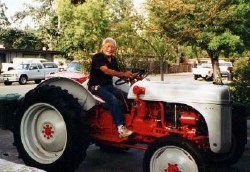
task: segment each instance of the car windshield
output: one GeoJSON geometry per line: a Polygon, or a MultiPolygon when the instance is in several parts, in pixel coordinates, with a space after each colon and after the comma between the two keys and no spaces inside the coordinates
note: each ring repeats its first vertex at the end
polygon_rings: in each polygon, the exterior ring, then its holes
{"type": "Polygon", "coordinates": [[[212,68],[212,64],[210,63],[202,63],[201,66],[203,68],[212,68]]]}
{"type": "Polygon", "coordinates": [[[22,64],[15,65],[14,68],[16,70],[25,70],[23,69],[28,70],[30,65],[31,64],[26,64],[22,63],[22,64]]]}
{"type": "Polygon", "coordinates": [[[66,71],[75,72],[84,72],[85,70],[85,69],[82,65],[77,62],[71,62],[67,67],[66,71]]]}
{"type": "Polygon", "coordinates": [[[220,66],[232,67],[232,64],[230,63],[219,63],[220,66]]]}

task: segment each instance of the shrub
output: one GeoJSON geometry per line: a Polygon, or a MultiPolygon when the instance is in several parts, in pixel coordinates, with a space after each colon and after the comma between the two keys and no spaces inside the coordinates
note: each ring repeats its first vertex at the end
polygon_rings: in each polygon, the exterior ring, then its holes
{"type": "Polygon", "coordinates": [[[250,66],[250,59],[248,58],[241,58],[235,62],[233,82],[229,85],[231,90],[233,100],[237,102],[239,102],[243,103],[248,106],[250,106],[250,66]]]}

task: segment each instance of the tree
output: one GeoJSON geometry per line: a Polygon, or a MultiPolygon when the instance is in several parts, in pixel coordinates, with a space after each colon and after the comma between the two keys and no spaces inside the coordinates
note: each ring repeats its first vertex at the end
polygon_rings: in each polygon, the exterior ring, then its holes
{"type": "Polygon", "coordinates": [[[244,104],[249,106],[250,108],[250,96],[249,98],[250,90],[250,86],[249,88],[250,82],[250,74],[249,76],[250,70],[250,61],[249,57],[250,53],[249,51],[248,54],[245,54],[244,58],[242,58],[236,61],[234,71],[234,79],[232,83],[230,83],[230,87],[232,95],[232,97],[234,101],[244,103],[244,104]]]}
{"type": "Polygon", "coordinates": [[[9,27],[11,23],[9,21],[5,14],[5,10],[7,9],[6,5],[1,3],[1,0],[0,1],[0,42],[3,43],[6,48],[26,49],[33,50],[42,50],[42,49],[45,45],[43,44],[41,39],[37,37],[35,33],[33,31],[29,30],[27,30],[25,31],[9,27]]]}
{"type": "Polygon", "coordinates": [[[15,23],[21,22],[27,18],[27,17],[31,17],[34,26],[28,26],[25,28],[30,30],[33,29],[38,37],[40,37],[44,44],[46,44],[46,48],[51,50],[56,48],[57,39],[59,32],[59,24],[58,17],[56,12],[57,6],[56,0],[34,0],[34,4],[25,4],[25,6],[24,10],[18,12],[14,15],[14,19],[15,23]]]}
{"type": "Polygon", "coordinates": [[[59,48],[66,56],[70,56],[76,58],[89,58],[89,54],[98,51],[101,45],[103,39],[107,37],[114,37],[117,41],[119,49],[119,55],[130,53],[134,47],[133,46],[133,40],[136,35],[136,23],[139,20],[133,12],[132,0],[86,0],[85,3],[73,5],[70,1],[60,0],[58,2],[58,15],[60,19],[61,28],[60,29],[60,37],[58,43],[59,48]]]}
{"type": "Polygon", "coordinates": [[[206,51],[212,62],[214,71],[214,82],[218,84],[222,84],[222,82],[218,65],[218,60],[220,55],[227,57],[231,56],[235,53],[242,53],[244,49],[249,48],[250,43],[248,39],[250,35],[250,31],[249,27],[250,23],[250,2],[245,0],[184,0],[147,0],[147,7],[149,11],[149,21],[155,24],[156,27],[163,29],[166,35],[171,38],[176,40],[179,44],[194,45],[206,51]]]}
{"type": "MultiPolygon", "coordinates": [[[[172,43],[171,40],[168,39],[165,34],[160,33],[162,32],[157,31],[147,30],[144,36],[143,34],[141,38],[149,48],[150,54],[157,58],[155,58],[156,62],[159,62],[160,71],[161,77],[161,81],[165,80],[164,79],[164,66],[168,66],[168,64],[173,58],[173,51],[171,43],[172,43]]],[[[146,46],[143,47],[146,48],[146,46]]]]}
{"type": "Polygon", "coordinates": [[[5,13],[7,9],[6,5],[3,3],[1,3],[1,0],[0,1],[0,29],[2,29],[7,28],[10,24],[9,20],[7,19],[9,18],[7,18],[5,13]]]}
{"type": "Polygon", "coordinates": [[[119,54],[131,53],[135,47],[132,43],[136,35],[137,23],[139,23],[139,18],[133,10],[133,5],[132,0],[89,0],[83,1],[61,0],[35,0],[34,4],[30,5],[26,4],[26,8],[15,14],[16,22],[21,21],[27,16],[31,16],[35,24],[36,33],[50,49],[55,49],[61,51],[65,57],[72,59],[85,59],[89,58],[89,54],[98,51],[99,48],[103,39],[109,36],[115,38],[119,45],[119,54]],[[35,2],[40,4],[35,6],[35,2]]]}
{"type": "Polygon", "coordinates": [[[29,50],[43,50],[41,49],[45,46],[40,38],[36,37],[34,33],[30,31],[24,31],[16,29],[1,29],[0,32],[0,42],[2,42],[6,48],[24,49],[29,50]]]}

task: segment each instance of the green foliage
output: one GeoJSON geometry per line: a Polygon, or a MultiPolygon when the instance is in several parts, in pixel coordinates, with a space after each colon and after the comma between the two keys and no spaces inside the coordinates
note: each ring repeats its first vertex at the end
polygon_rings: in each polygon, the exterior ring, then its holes
{"type": "Polygon", "coordinates": [[[107,29],[107,22],[108,20],[106,16],[105,11],[103,11],[103,5],[101,1],[94,1],[96,2],[87,1],[86,3],[75,6],[70,3],[71,2],[65,1],[59,1],[58,12],[61,24],[59,41],[58,42],[58,47],[63,53],[64,51],[66,56],[72,56],[77,58],[81,58],[76,56],[76,54],[82,54],[86,56],[91,52],[97,51],[101,43],[102,38],[106,35],[105,33],[107,29]]]}
{"type": "Polygon", "coordinates": [[[238,53],[242,53],[245,49],[249,49],[250,19],[249,15],[250,13],[250,1],[238,0],[186,0],[187,1],[179,0],[148,0],[147,6],[149,13],[149,20],[159,31],[163,30],[168,37],[174,39],[177,43],[200,47],[201,49],[206,51],[208,55],[211,59],[213,64],[215,82],[218,84],[222,84],[218,64],[218,57],[224,55],[222,56],[228,57],[232,54],[238,53]]]}
{"type": "Polygon", "coordinates": [[[243,40],[238,35],[234,35],[231,33],[227,31],[223,33],[222,34],[217,36],[212,39],[211,40],[208,45],[208,48],[213,51],[218,51],[222,53],[227,57],[231,56],[230,55],[230,53],[238,51],[240,53],[244,52],[243,51],[243,45],[244,47],[243,40]],[[228,47],[229,45],[230,49],[228,47]]]}
{"type": "Polygon", "coordinates": [[[167,36],[176,40],[180,43],[185,43],[193,46],[195,45],[211,53],[216,56],[223,54],[229,55],[232,52],[237,52],[241,53],[244,48],[249,48],[245,45],[249,44],[248,37],[250,33],[249,26],[250,20],[249,16],[250,12],[250,1],[212,0],[205,0],[201,1],[197,0],[188,1],[174,0],[151,0],[147,2],[151,21],[160,29],[165,30],[167,36]]]}
{"type": "Polygon", "coordinates": [[[3,3],[1,3],[1,0],[0,1],[0,28],[5,28],[10,25],[10,23],[8,19],[5,14],[5,13],[7,9],[6,5],[3,3]]]}
{"type": "MultiPolygon", "coordinates": [[[[176,58],[180,53],[184,53],[188,57],[200,57],[209,56],[217,61],[219,56],[228,57],[232,58],[250,47],[250,2],[243,0],[182,0],[146,0],[148,13],[145,15],[139,15],[133,8],[133,0],[87,0],[83,1],[75,0],[34,0],[33,4],[26,4],[26,8],[15,14],[15,21],[20,22],[28,16],[31,16],[36,25],[33,31],[27,30],[25,37],[32,40],[21,48],[31,47],[31,42],[39,42],[46,45],[47,49],[62,51],[64,57],[69,59],[88,60],[92,53],[99,51],[102,40],[107,37],[111,37],[115,38],[118,44],[118,55],[121,61],[124,66],[131,62],[136,65],[141,61],[156,61],[162,64],[166,62],[170,64],[175,62],[176,58]],[[177,52],[174,47],[179,47],[177,52]],[[28,35],[32,33],[34,37],[28,35]],[[140,58],[145,56],[145,60],[140,58]]],[[[11,33],[9,35],[9,46],[21,47],[22,44],[26,44],[24,40],[19,38],[17,33],[15,39],[11,33]],[[15,43],[10,41],[15,40],[15,43]]],[[[37,44],[34,48],[42,47],[37,44]]],[[[4,10],[6,8],[0,8],[0,12],[4,10]]]]}
{"type": "Polygon", "coordinates": [[[42,42],[35,34],[31,32],[14,29],[0,29],[0,42],[2,42],[6,48],[27,49],[25,50],[43,50],[41,49],[45,46],[42,42]]]}
{"type": "Polygon", "coordinates": [[[36,34],[43,42],[43,44],[46,44],[46,48],[52,50],[52,49],[56,49],[56,45],[58,40],[59,30],[58,31],[59,24],[59,20],[56,11],[56,0],[32,0],[35,2],[31,4],[26,4],[26,7],[22,10],[18,12],[14,15],[14,20],[16,24],[21,23],[22,23],[22,21],[28,17],[32,17],[31,18],[34,24],[34,26],[27,26],[26,29],[31,30],[33,30],[36,34]]]}
{"type": "Polygon", "coordinates": [[[58,0],[58,16],[60,20],[60,35],[58,41],[57,48],[64,53],[65,56],[76,58],[90,58],[90,53],[98,52],[101,45],[103,39],[107,37],[114,37],[118,44],[118,52],[120,56],[123,56],[124,54],[133,53],[135,49],[136,45],[135,37],[137,36],[136,31],[137,27],[136,26],[140,19],[133,11],[132,4],[132,0],[87,0],[82,4],[74,5],[68,1],[62,0],[58,0]]]}
{"type": "Polygon", "coordinates": [[[250,59],[248,58],[242,58],[236,61],[235,65],[234,79],[233,83],[230,84],[230,87],[232,91],[232,96],[234,100],[235,101],[236,101],[250,105],[250,77],[249,72],[250,74],[250,59]]]}

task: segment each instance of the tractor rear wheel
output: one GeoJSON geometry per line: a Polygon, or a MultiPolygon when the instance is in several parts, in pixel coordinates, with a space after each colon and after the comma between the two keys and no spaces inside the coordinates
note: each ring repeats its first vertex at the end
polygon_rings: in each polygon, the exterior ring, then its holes
{"type": "Polygon", "coordinates": [[[75,98],[65,90],[63,90],[59,87],[45,85],[45,86],[38,87],[28,92],[22,101],[22,104],[17,113],[14,131],[14,141],[21,158],[23,159],[26,164],[32,166],[49,171],[74,171],[86,156],[86,150],[89,145],[89,134],[85,111],[81,107],[75,98]]]}
{"type": "Polygon", "coordinates": [[[208,171],[206,160],[201,151],[197,147],[197,146],[190,141],[184,138],[177,136],[173,136],[171,135],[166,137],[158,139],[149,146],[145,154],[143,162],[143,172],[162,172],[166,171],[183,172],[204,172],[208,171]]]}

